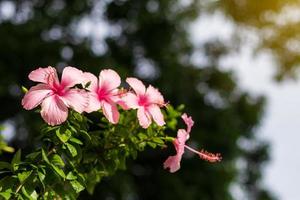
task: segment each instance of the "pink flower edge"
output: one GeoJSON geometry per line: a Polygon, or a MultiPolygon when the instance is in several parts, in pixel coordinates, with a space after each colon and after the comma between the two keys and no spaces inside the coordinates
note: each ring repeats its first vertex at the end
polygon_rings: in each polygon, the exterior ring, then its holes
{"type": "Polygon", "coordinates": [[[185,149],[187,149],[192,152],[196,154],[202,159],[211,162],[217,162],[221,161],[222,158],[220,154],[216,154],[210,153],[204,150],[198,151],[192,148],[185,144],[188,139],[189,139],[190,135],[189,136],[192,127],[194,124],[194,122],[191,117],[190,117],[185,113],[181,116],[187,127],[187,129],[179,129],[177,133],[177,136],[173,142],[173,144],[176,150],[176,155],[172,156],[169,156],[166,160],[163,165],[164,169],[169,169],[169,170],[172,174],[180,169],[180,163],[185,149]]]}
{"type": "Polygon", "coordinates": [[[68,114],[68,109],[71,108],[80,113],[82,113],[85,109],[88,104],[88,97],[87,93],[83,90],[72,88],[75,84],[81,84],[84,79],[83,72],[80,70],[73,67],[65,67],[62,73],[61,81],[59,81],[57,73],[55,68],[50,66],[46,68],[39,68],[32,71],[29,75],[29,79],[36,82],[41,82],[30,89],[25,95],[22,100],[22,105],[26,110],[30,110],[35,108],[41,104],[41,115],[44,120],[48,124],[52,126],[61,124],[67,120],[68,114]]]}

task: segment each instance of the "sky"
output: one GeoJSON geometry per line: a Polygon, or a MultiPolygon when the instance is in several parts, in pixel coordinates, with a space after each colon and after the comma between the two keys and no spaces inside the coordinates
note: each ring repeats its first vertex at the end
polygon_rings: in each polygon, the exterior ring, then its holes
{"type": "MultiPolygon", "coordinates": [[[[239,51],[229,55],[221,60],[220,64],[224,70],[229,70],[234,71],[234,75],[238,82],[240,88],[248,91],[253,95],[264,95],[268,98],[264,116],[260,126],[257,130],[258,137],[268,140],[271,144],[270,155],[271,153],[271,160],[265,168],[263,183],[281,200],[299,200],[299,195],[300,175],[299,171],[300,167],[300,147],[299,142],[300,136],[298,130],[300,130],[300,80],[289,80],[279,83],[273,79],[277,64],[273,62],[274,58],[266,51],[262,51],[253,57],[252,48],[260,41],[250,32],[253,30],[245,30],[241,29],[240,32],[245,32],[242,47],[239,51]]],[[[219,12],[212,14],[203,14],[191,27],[191,37],[195,44],[200,44],[211,39],[218,38],[230,42],[231,35],[236,27],[219,12]]],[[[204,58],[200,55],[195,56],[194,62],[205,62],[204,58]]]]}

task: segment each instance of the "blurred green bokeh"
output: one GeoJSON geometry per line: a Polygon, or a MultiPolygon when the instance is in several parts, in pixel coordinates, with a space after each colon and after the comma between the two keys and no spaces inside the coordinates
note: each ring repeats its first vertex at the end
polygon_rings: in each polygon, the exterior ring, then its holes
{"type": "MultiPolygon", "coordinates": [[[[262,169],[268,158],[268,143],[257,139],[255,131],[262,118],[265,102],[264,97],[254,97],[239,88],[232,72],[222,70],[218,62],[222,57],[239,50],[243,43],[243,35],[240,30],[251,30],[260,40],[254,52],[258,53],[262,50],[268,49],[276,59],[278,80],[294,77],[300,61],[298,32],[300,20],[290,12],[299,12],[300,1],[292,0],[226,0],[222,1],[198,0],[58,0],[18,0],[14,1],[0,0],[0,100],[1,106],[0,121],[9,122],[14,126],[16,135],[11,142],[12,146],[29,151],[39,130],[42,120],[37,113],[24,111],[19,103],[22,97],[20,86],[30,87],[33,83],[28,80],[27,76],[30,71],[38,67],[55,66],[59,69],[69,65],[98,74],[101,69],[109,67],[118,71],[122,77],[136,76],[158,87],[173,106],[185,103],[187,112],[192,115],[196,123],[191,136],[190,144],[196,147],[222,153],[223,161],[218,164],[207,163],[187,154],[182,163],[182,169],[173,175],[162,169],[162,164],[166,157],[174,152],[171,146],[162,152],[149,150],[140,155],[136,161],[129,162],[127,171],[117,173],[114,177],[103,180],[96,189],[94,196],[83,193],[80,199],[150,199],[221,200],[240,199],[267,200],[274,199],[274,195],[261,185],[262,169]],[[191,23],[203,14],[212,14],[217,11],[222,12],[225,18],[236,26],[235,33],[229,44],[219,39],[207,41],[200,45],[193,43],[190,38],[189,27],[191,23]],[[192,57],[200,48],[209,64],[197,65],[192,61],[192,57]]],[[[8,159],[10,155],[4,154],[1,158],[8,159]]]]}

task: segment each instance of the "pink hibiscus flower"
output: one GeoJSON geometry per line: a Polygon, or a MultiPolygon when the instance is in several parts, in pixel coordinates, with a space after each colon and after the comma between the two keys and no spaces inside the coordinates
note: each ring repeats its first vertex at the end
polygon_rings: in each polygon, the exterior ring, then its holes
{"type": "Polygon", "coordinates": [[[198,151],[190,147],[185,144],[188,139],[189,139],[189,135],[194,122],[191,117],[188,117],[185,113],[181,116],[187,126],[187,130],[181,129],[179,129],[177,134],[177,138],[175,139],[173,143],[175,147],[177,154],[173,156],[169,156],[165,162],[164,163],[164,167],[165,169],[169,168],[170,172],[173,173],[179,170],[180,168],[180,164],[185,147],[186,148],[191,151],[197,154],[202,159],[206,160],[210,162],[216,162],[221,160],[221,158],[220,154],[213,154],[202,150],[198,151]]]}
{"type": "Polygon", "coordinates": [[[40,68],[33,71],[28,76],[30,80],[40,83],[35,86],[31,87],[22,100],[22,105],[26,110],[30,110],[36,107],[41,104],[41,116],[48,124],[53,126],[58,125],[66,121],[68,114],[68,108],[71,108],[80,113],[83,112],[88,103],[88,97],[85,91],[73,88],[71,88],[77,84],[80,84],[84,80],[82,71],[72,67],[65,67],[62,74],[61,82],[59,81],[57,73],[55,68],[50,66],[46,68],[40,68]]]}
{"type": "Polygon", "coordinates": [[[163,96],[161,94],[158,90],[150,85],[146,90],[146,88],[144,84],[139,80],[135,78],[127,78],[126,81],[131,87],[134,91],[136,93],[130,92],[128,92],[123,98],[124,101],[128,107],[134,109],[138,109],[137,111],[137,115],[139,122],[140,125],[144,128],[148,128],[152,121],[152,118],[159,126],[163,126],[165,123],[163,115],[160,109],[160,107],[164,106],[165,105],[163,96]]]}
{"type": "Polygon", "coordinates": [[[90,73],[85,73],[86,80],[91,82],[89,89],[90,89],[89,96],[89,105],[86,109],[86,112],[91,112],[96,111],[102,108],[104,115],[111,123],[116,124],[119,119],[119,113],[116,104],[119,103],[121,104],[121,100],[119,97],[119,91],[118,87],[121,85],[121,80],[118,74],[113,70],[109,69],[105,69],[100,72],[99,77],[99,81],[96,76],[90,73]]]}

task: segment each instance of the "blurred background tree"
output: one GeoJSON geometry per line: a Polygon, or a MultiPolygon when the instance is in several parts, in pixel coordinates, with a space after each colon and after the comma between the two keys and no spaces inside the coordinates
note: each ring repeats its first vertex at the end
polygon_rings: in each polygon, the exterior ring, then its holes
{"type": "MultiPolygon", "coordinates": [[[[191,136],[191,145],[214,152],[221,152],[224,158],[221,163],[213,165],[198,160],[187,154],[182,164],[182,169],[175,174],[171,174],[162,169],[162,164],[168,155],[174,152],[173,146],[160,152],[155,152],[150,149],[128,164],[128,170],[117,174],[113,177],[103,180],[97,187],[93,196],[83,193],[80,199],[206,199],[213,200],[246,199],[265,200],[274,199],[274,195],[261,185],[263,165],[268,159],[268,143],[257,138],[255,131],[262,118],[265,102],[264,97],[254,97],[239,88],[232,72],[222,70],[219,65],[219,59],[238,49],[243,43],[243,35],[239,32],[241,28],[250,28],[260,39],[257,50],[270,49],[278,65],[277,78],[293,77],[299,61],[299,45],[295,44],[299,27],[297,21],[289,18],[280,23],[280,19],[285,17],[299,1],[293,0],[284,1],[276,0],[252,1],[248,0],[203,1],[191,0],[58,0],[0,0],[0,94],[1,112],[0,119],[4,124],[12,126],[15,134],[10,143],[16,148],[21,147],[29,151],[39,130],[41,122],[40,116],[32,112],[26,112],[21,108],[20,101],[22,97],[20,85],[30,86],[32,84],[27,78],[28,73],[37,67],[54,66],[61,70],[65,66],[70,65],[97,73],[103,68],[111,67],[120,72],[121,76],[136,76],[158,87],[169,101],[175,105],[185,103],[187,112],[192,115],[196,123],[191,136]],[[203,13],[211,13],[220,10],[237,28],[231,45],[221,40],[208,41],[199,47],[190,40],[189,25],[203,13]],[[192,58],[199,49],[203,51],[207,64],[199,65],[194,63],[192,58]]],[[[9,155],[2,155],[3,159],[9,159],[9,155]]]]}

